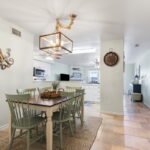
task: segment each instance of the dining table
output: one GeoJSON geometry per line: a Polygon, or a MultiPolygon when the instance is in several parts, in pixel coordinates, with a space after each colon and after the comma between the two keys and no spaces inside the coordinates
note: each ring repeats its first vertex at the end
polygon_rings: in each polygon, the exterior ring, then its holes
{"type": "MultiPolygon", "coordinates": [[[[74,95],[65,97],[52,98],[46,99],[47,98],[42,98],[38,95],[33,98],[32,98],[28,100],[23,101],[19,102],[26,106],[29,105],[29,107],[35,110],[43,111],[46,112],[46,119],[47,117],[46,126],[46,150],[53,150],[53,126],[52,117],[54,112],[58,111],[58,110],[60,107],[60,105],[65,104],[71,100],[72,98],[76,98],[80,96],[83,96],[83,94],[79,93],[75,93],[74,95]]],[[[81,124],[83,127],[84,119],[84,100],[82,97],[81,114],[81,124]]],[[[12,120],[11,115],[10,113],[9,126],[9,141],[11,140],[12,130],[12,120]]]]}

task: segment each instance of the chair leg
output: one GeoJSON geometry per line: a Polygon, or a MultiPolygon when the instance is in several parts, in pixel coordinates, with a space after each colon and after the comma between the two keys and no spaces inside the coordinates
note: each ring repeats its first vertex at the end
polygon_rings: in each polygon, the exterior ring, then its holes
{"type": "Polygon", "coordinates": [[[27,150],[31,149],[30,148],[30,130],[28,130],[27,133],[27,150]]]}
{"type": "Polygon", "coordinates": [[[74,113],[73,117],[74,127],[74,132],[76,132],[76,118],[74,113]]]}
{"type": "Polygon", "coordinates": [[[15,134],[16,129],[15,128],[12,130],[12,134],[11,141],[9,146],[9,150],[13,149],[12,148],[13,143],[15,134]]]}
{"type": "Polygon", "coordinates": [[[78,117],[80,118],[81,124],[82,126],[82,120],[80,112],[78,112],[78,117]]]}
{"type": "Polygon", "coordinates": [[[69,122],[69,124],[72,137],[73,135],[73,131],[70,119],[69,122]]]}
{"type": "Polygon", "coordinates": [[[37,125],[36,130],[37,136],[39,134],[39,130],[37,125]]]}
{"type": "Polygon", "coordinates": [[[60,123],[60,149],[63,149],[63,134],[62,123],[60,123]]]}
{"type": "Polygon", "coordinates": [[[23,132],[21,128],[20,133],[20,135],[21,137],[23,132]]]}

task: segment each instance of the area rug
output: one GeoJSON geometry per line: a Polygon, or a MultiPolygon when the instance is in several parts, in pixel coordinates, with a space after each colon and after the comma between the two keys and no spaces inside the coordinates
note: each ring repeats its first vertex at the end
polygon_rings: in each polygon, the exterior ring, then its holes
{"type": "MultiPolygon", "coordinates": [[[[102,119],[99,117],[89,116],[85,118],[84,126],[82,128],[79,121],[78,121],[77,125],[77,130],[76,132],[72,137],[69,132],[64,131],[63,140],[64,150],[90,150],[91,147],[94,141],[97,134],[97,132],[102,122],[102,119]]],[[[8,148],[8,130],[3,130],[5,131],[0,131],[0,150],[7,150],[8,148]]],[[[24,139],[20,139],[20,138],[15,140],[13,146],[12,150],[26,150],[26,142],[24,139]]],[[[46,150],[46,142],[44,141],[38,141],[31,146],[31,150],[46,150]]],[[[59,139],[58,137],[54,137],[53,150],[59,150],[59,139]]]]}

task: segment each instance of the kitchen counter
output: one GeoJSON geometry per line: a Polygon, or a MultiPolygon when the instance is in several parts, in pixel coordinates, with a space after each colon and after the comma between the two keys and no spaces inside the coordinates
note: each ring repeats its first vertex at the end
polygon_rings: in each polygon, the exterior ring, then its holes
{"type": "Polygon", "coordinates": [[[85,96],[84,100],[86,101],[95,102],[100,102],[100,84],[82,84],[82,88],[86,89],[85,90],[85,96]]]}

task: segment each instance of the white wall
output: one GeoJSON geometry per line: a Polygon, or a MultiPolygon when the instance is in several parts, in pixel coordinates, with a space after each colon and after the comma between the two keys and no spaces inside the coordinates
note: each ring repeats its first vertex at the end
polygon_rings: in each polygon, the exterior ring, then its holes
{"type": "Polygon", "coordinates": [[[1,70],[0,68],[0,98],[1,102],[0,109],[0,126],[6,123],[8,118],[8,109],[6,101],[5,103],[5,98],[4,94],[7,93],[12,93],[19,87],[28,87],[28,85],[32,83],[32,68],[31,70],[32,65],[32,61],[33,41],[33,36],[22,29],[19,28],[19,29],[22,33],[22,37],[20,38],[16,36],[11,34],[11,28],[14,27],[18,29],[18,27],[4,21],[5,20],[0,19],[0,47],[4,50],[7,48],[11,48],[12,50],[11,57],[14,58],[14,65],[9,68],[5,70],[1,70]]]}
{"type": "Polygon", "coordinates": [[[101,77],[100,81],[101,95],[101,112],[104,113],[110,113],[119,114],[123,114],[123,53],[124,45],[123,40],[116,40],[112,41],[102,41],[101,44],[101,54],[100,71],[101,77]],[[113,48],[115,52],[119,55],[119,61],[117,65],[112,67],[110,67],[105,64],[104,63],[103,59],[105,54],[108,52],[110,48],[113,48]]]}
{"type": "Polygon", "coordinates": [[[68,65],[64,65],[66,64],[59,63],[55,61],[52,65],[51,63],[51,75],[50,80],[53,81],[58,81],[61,73],[64,74],[62,73],[66,74],[70,74],[70,66],[68,65]]]}
{"type": "Polygon", "coordinates": [[[2,19],[0,19],[0,47],[3,51],[7,48],[11,48],[12,50],[11,57],[14,58],[14,64],[9,68],[5,70],[0,70],[0,127],[4,125],[8,122],[8,112],[9,114],[7,102],[6,104],[5,99],[5,93],[15,93],[17,88],[25,88],[42,86],[46,86],[50,84],[51,83],[46,82],[42,83],[38,82],[33,82],[33,63],[32,59],[33,51],[33,35],[27,32],[21,28],[17,26],[7,22],[2,19]],[[22,36],[21,38],[11,34],[11,28],[13,27],[18,29],[22,32],[22,36]]]}
{"type": "Polygon", "coordinates": [[[135,64],[125,64],[124,80],[124,93],[127,94],[128,94],[128,90],[130,89],[129,84],[132,83],[132,82],[134,79],[135,68],[135,64]]]}
{"type": "Polygon", "coordinates": [[[149,62],[150,56],[150,51],[146,53],[137,60],[139,60],[136,64],[136,66],[139,66],[140,64],[141,68],[141,77],[143,78],[142,83],[142,88],[143,100],[144,104],[148,106],[149,108],[150,106],[150,62],[149,64],[150,60],[149,62]]]}

